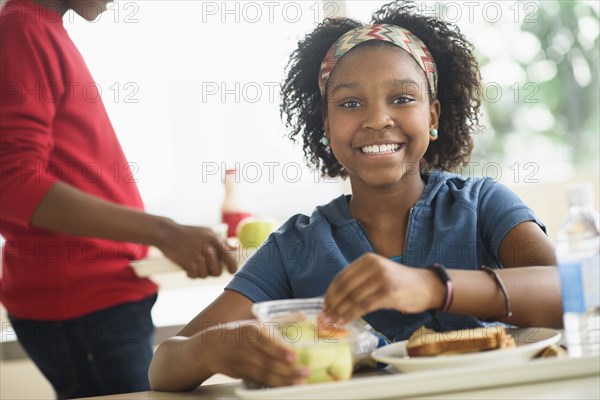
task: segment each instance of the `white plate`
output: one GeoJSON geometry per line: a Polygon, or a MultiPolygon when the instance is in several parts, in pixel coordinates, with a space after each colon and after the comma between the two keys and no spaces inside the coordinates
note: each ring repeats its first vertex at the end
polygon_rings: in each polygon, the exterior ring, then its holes
{"type": "MultiPolygon", "coordinates": [[[[165,273],[178,273],[185,274],[185,272],[182,268],[162,254],[157,248],[151,247],[147,258],[130,262],[130,265],[136,275],[141,278],[151,277],[153,275],[165,273]]],[[[245,263],[256,251],[255,249],[244,249],[242,250],[237,250],[238,254],[234,254],[234,258],[238,261],[238,269],[240,269],[245,263]]],[[[226,271],[226,269],[223,265],[223,270],[226,271]]]]}
{"type": "Polygon", "coordinates": [[[444,355],[432,357],[408,357],[406,349],[406,341],[399,342],[379,348],[372,353],[372,357],[377,361],[391,365],[398,370],[404,372],[420,371],[424,370],[484,364],[504,365],[521,363],[532,358],[541,350],[557,342],[561,336],[560,332],[552,329],[544,328],[523,328],[519,329],[506,329],[515,339],[516,347],[473,353],[454,355],[444,355]]]}

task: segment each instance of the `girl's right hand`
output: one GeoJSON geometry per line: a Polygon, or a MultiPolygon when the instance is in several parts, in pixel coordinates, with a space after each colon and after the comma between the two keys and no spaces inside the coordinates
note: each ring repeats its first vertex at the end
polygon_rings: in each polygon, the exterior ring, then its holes
{"type": "Polygon", "coordinates": [[[422,268],[412,268],[397,263],[377,254],[371,253],[366,253],[337,274],[326,292],[323,313],[317,318],[324,323],[337,322],[343,324],[371,312],[382,309],[390,309],[411,314],[439,308],[443,303],[442,293],[446,291],[433,271],[422,268]]]}
{"type": "Polygon", "coordinates": [[[274,326],[265,326],[254,320],[236,321],[210,328],[201,333],[203,340],[213,341],[207,348],[211,350],[209,365],[212,373],[220,373],[255,384],[273,387],[303,384],[309,370],[296,364],[296,352],[274,337],[274,326]]]}

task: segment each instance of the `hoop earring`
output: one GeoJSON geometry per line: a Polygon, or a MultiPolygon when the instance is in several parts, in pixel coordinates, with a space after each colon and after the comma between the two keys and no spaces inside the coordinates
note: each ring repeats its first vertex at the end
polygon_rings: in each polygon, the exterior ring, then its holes
{"type": "Polygon", "coordinates": [[[432,138],[434,138],[438,137],[438,130],[434,128],[432,128],[429,133],[432,138]]]}
{"type": "Polygon", "coordinates": [[[328,146],[330,143],[330,141],[328,137],[327,136],[323,136],[320,140],[320,141],[324,146],[328,146]]]}

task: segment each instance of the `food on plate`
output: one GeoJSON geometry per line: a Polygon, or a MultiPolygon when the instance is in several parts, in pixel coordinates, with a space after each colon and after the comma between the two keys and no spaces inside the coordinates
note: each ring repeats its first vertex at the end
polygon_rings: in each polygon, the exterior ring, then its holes
{"type": "Polygon", "coordinates": [[[515,342],[511,335],[501,326],[491,326],[478,328],[442,332],[438,332],[421,327],[410,336],[407,345],[407,352],[410,357],[416,357],[446,355],[467,353],[515,347],[515,342]]]}
{"type": "Polygon", "coordinates": [[[298,364],[308,367],[310,372],[306,383],[316,383],[350,379],[352,375],[353,365],[351,346],[347,339],[348,331],[332,324],[324,326],[308,319],[296,322],[287,322],[280,327],[280,331],[285,341],[293,347],[298,357],[298,364]]]}
{"type": "Polygon", "coordinates": [[[325,325],[315,323],[317,331],[317,337],[325,339],[343,339],[347,337],[349,333],[348,330],[342,328],[338,325],[333,323],[325,325]]]}
{"type": "Polygon", "coordinates": [[[545,348],[538,353],[536,354],[534,358],[552,358],[554,357],[559,358],[563,358],[568,356],[568,355],[567,351],[563,348],[555,344],[553,344],[545,348]]]}

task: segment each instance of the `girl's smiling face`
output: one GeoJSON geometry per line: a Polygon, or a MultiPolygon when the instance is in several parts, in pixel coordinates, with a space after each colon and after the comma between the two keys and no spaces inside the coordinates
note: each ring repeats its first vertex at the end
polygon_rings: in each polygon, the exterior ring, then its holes
{"type": "Polygon", "coordinates": [[[357,48],[349,52],[339,61],[329,79],[326,114],[324,118],[325,131],[330,140],[330,147],[337,159],[347,170],[353,185],[363,183],[368,185],[383,186],[397,183],[410,172],[418,172],[418,165],[432,139],[429,133],[432,128],[437,128],[440,111],[439,100],[430,104],[425,74],[411,56],[396,46],[377,45],[357,48]]]}

